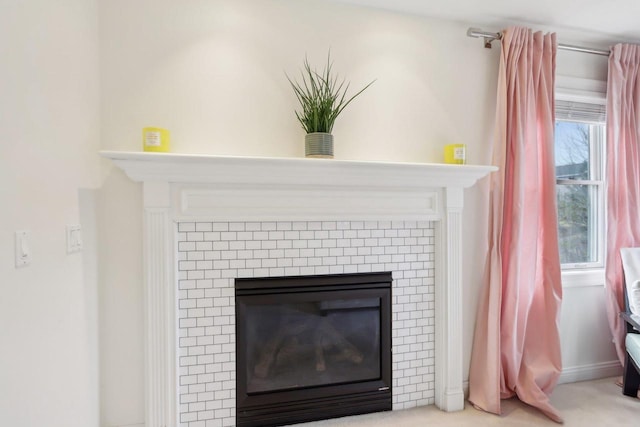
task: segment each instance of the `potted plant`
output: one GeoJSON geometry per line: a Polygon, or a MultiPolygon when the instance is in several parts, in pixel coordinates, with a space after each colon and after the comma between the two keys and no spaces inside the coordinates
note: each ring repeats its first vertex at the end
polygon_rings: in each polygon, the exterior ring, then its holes
{"type": "Polygon", "coordinates": [[[302,82],[294,81],[286,75],[300,104],[300,111],[296,111],[296,116],[306,133],[305,140],[305,157],[333,158],[333,135],[331,134],[335,120],[348,104],[372,84],[375,80],[371,82],[351,97],[346,97],[349,86],[345,81],[332,74],[332,63],[329,52],[325,69],[319,72],[312,68],[306,56],[303,69],[301,72],[302,82]]]}

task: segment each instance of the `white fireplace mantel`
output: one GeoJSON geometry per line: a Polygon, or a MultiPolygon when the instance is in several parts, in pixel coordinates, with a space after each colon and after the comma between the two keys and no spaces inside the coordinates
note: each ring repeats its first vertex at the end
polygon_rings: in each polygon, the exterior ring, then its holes
{"type": "Polygon", "coordinates": [[[435,403],[441,410],[454,411],[464,408],[462,337],[462,214],[464,189],[498,168],[491,166],[350,161],[321,159],[271,158],[104,151],[100,154],[111,160],[134,181],[144,183],[144,272],[146,391],[146,425],[150,427],[176,426],[176,382],[174,234],[174,222],[184,220],[213,219],[220,221],[329,220],[393,220],[434,221],[436,226],[435,349],[435,403]]]}

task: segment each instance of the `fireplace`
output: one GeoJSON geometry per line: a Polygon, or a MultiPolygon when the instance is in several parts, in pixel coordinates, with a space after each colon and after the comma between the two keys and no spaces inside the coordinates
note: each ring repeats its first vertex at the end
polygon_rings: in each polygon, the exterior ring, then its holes
{"type": "Polygon", "coordinates": [[[389,271],[393,272],[392,331],[394,342],[392,366],[393,410],[435,403],[441,410],[454,411],[464,408],[462,336],[462,256],[463,248],[462,215],[465,189],[497,168],[492,166],[348,161],[342,160],[240,157],[157,153],[101,152],[135,181],[143,183],[144,222],[143,233],[145,329],[146,424],[150,426],[178,425],[191,427],[208,424],[227,426],[236,425],[235,328],[235,300],[232,278],[389,271]],[[429,251],[418,255],[431,265],[426,270],[412,262],[394,262],[393,255],[414,255],[408,240],[416,227],[430,237],[429,251]],[[361,232],[372,237],[346,237],[361,232]],[[407,254],[398,249],[409,246],[407,254]],[[343,238],[332,236],[343,231],[343,238]],[[343,251],[342,256],[331,253],[343,251]]]}
{"type": "Polygon", "coordinates": [[[237,410],[236,421],[238,426],[263,426],[288,424],[392,409],[391,370],[391,273],[352,274],[241,279],[235,281],[236,305],[237,410]]]}

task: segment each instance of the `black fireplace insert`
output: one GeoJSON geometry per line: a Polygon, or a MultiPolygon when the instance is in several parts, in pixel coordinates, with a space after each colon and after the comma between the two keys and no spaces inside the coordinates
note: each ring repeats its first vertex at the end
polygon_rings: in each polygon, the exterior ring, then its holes
{"type": "Polygon", "coordinates": [[[237,397],[236,422],[238,426],[275,426],[350,415],[390,410],[392,405],[391,380],[391,273],[352,274],[266,278],[236,279],[236,380],[237,397]]]}

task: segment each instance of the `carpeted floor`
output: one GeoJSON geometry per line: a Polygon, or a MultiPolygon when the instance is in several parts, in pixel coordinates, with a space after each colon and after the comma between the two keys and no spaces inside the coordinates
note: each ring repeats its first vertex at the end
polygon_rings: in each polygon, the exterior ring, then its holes
{"type": "MultiPolygon", "coordinates": [[[[536,410],[515,399],[503,401],[503,414],[498,416],[478,411],[467,403],[463,411],[452,413],[441,412],[434,405],[406,410],[363,415],[308,423],[297,425],[307,427],[380,427],[384,426],[405,427],[415,427],[434,426],[443,427],[476,426],[559,426],[536,410]]],[[[552,404],[562,413],[565,421],[564,425],[572,427],[629,426],[640,426],[640,399],[634,399],[623,395],[620,387],[616,385],[616,377],[598,380],[558,385],[551,397],[552,404]]]]}

